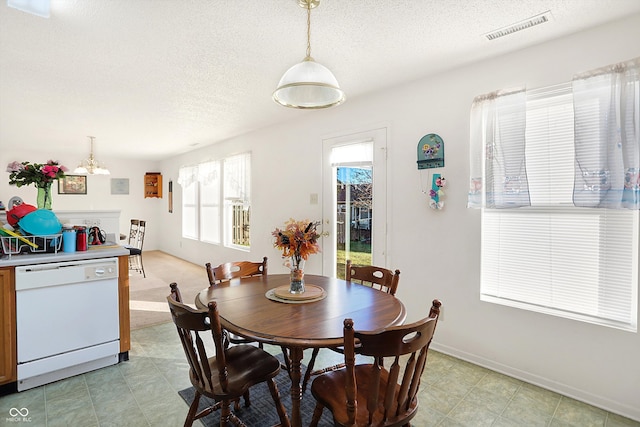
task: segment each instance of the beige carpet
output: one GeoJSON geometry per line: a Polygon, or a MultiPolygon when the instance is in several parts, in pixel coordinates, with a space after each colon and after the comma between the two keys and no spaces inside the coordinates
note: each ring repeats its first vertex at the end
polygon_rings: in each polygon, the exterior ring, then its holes
{"type": "Polygon", "coordinates": [[[130,270],[130,303],[131,329],[133,330],[171,321],[166,298],[169,293],[169,284],[175,281],[178,285],[185,302],[192,304],[198,292],[208,286],[208,281],[204,266],[200,266],[170,255],[160,251],[144,251],[143,256],[146,278],[140,273],[130,270]]]}

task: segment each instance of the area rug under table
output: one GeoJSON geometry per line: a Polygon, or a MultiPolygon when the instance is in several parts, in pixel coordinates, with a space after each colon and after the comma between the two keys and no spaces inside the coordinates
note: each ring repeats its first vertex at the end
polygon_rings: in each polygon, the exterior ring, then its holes
{"type": "MultiPolygon", "coordinates": [[[[279,424],[279,420],[274,403],[266,383],[254,385],[250,390],[250,398],[251,406],[247,408],[244,405],[244,399],[241,399],[239,411],[232,410],[248,427],[267,427],[279,424]]],[[[288,373],[282,368],[275,380],[282,402],[285,407],[288,416],[291,420],[291,398],[290,394],[291,384],[288,373]]],[[[308,426],[312,417],[316,402],[310,391],[311,379],[306,391],[303,395],[301,403],[302,426],[308,426]]],[[[200,419],[206,427],[219,426],[220,418],[220,411],[218,410],[200,419]]],[[[178,392],[189,406],[195,394],[195,388],[191,387],[178,392]]],[[[326,408],[319,423],[319,427],[326,427],[333,426],[332,418],[330,413],[326,408]]],[[[201,396],[198,408],[198,412],[213,404],[213,401],[205,396],[201,396]]],[[[300,371],[305,372],[306,368],[303,364],[300,371]]]]}

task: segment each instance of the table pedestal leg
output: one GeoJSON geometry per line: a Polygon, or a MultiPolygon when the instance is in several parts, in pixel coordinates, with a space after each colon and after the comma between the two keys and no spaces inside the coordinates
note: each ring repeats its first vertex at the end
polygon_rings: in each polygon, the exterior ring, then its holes
{"type": "Polygon", "coordinates": [[[302,427],[301,416],[301,400],[302,396],[300,380],[301,380],[301,361],[303,357],[303,348],[293,347],[290,350],[290,368],[291,390],[292,407],[291,411],[292,415],[292,427],[302,427]]]}

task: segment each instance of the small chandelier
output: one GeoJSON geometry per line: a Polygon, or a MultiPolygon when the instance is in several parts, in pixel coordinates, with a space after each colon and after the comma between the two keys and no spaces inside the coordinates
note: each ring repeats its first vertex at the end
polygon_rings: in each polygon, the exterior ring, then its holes
{"type": "Polygon", "coordinates": [[[305,109],[316,109],[325,108],[341,104],[346,98],[336,79],[329,69],[318,63],[311,57],[310,32],[310,25],[311,9],[319,5],[320,0],[298,0],[299,6],[307,9],[307,45],[306,56],[303,61],[295,65],[285,72],[273,94],[274,101],[281,105],[292,108],[305,109]]]}
{"type": "Polygon", "coordinates": [[[91,145],[91,149],[90,153],[89,158],[84,160],[74,171],[75,174],[104,175],[109,175],[110,171],[103,165],[98,162],[94,157],[93,150],[93,145],[95,137],[91,136],[87,136],[90,140],[91,145]]]}

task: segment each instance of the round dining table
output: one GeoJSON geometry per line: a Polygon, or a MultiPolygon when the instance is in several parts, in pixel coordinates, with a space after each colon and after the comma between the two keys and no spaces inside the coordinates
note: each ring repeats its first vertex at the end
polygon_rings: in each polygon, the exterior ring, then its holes
{"type": "Polygon", "coordinates": [[[304,275],[305,286],[315,287],[314,291],[321,291],[323,296],[308,302],[296,300],[285,302],[281,299],[273,300],[273,289],[289,286],[290,274],[276,274],[234,279],[203,290],[197,295],[195,303],[200,308],[205,308],[210,301],[216,301],[222,326],[231,332],[259,342],[281,346],[288,350],[292,405],[291,412],[291,423],[293,427],[301,426],[300,402],[302,397],[301,384],[301,363],[304,349],[335,347],[343,344],[343,320],[351,317],[357,330],[378,330],[404,323],[406,316],[406,309],[400,300],[391,295],[369,287],[335,278],[316,275],[304,275]]]}

